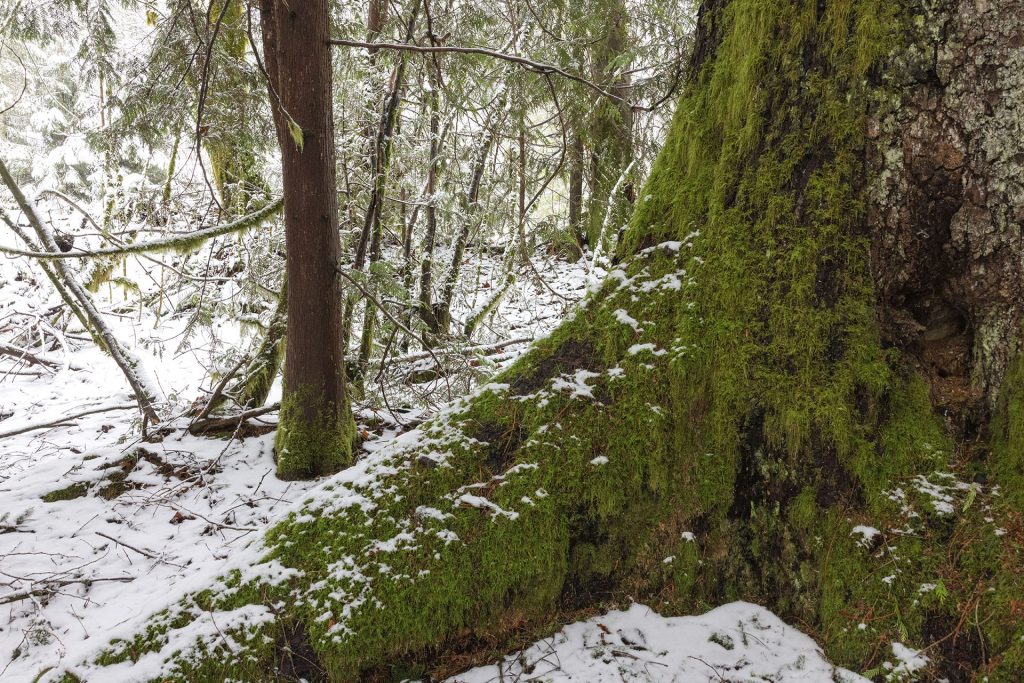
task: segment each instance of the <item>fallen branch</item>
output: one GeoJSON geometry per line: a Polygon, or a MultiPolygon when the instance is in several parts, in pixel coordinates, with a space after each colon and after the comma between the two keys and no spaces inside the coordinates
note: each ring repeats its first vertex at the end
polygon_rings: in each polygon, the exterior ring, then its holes
{"type": "Polygon", "coordinates": [[[120,404],[116,405],[95,408],[64,416],[48,422],[26,425],[22,427],[2,432],[0,432],[0,439],[17,435],[32,431],[60,426],[67,426],[67,421],[90,415],[121,410],[130,410],[136,408],[136,404],[120,404]]]}
{"type": "MultiPolygon", "coordinates": [[[[443,355],[470,354],[481,354],[488,356],[507,347],[519,344],[529,343],[533,341],[533,337],[523,337],[495,343],[465,347],[461,349],[457,349],[449,353],[442,352],[443,355]]],[[[415,362],[431,358],[431,354],[426,352],[421,352],[404,356],[394,357],[387,361],[391,364],[403,364],[415,362]]]]}
{"type": "Polygon", "coordinates": [[[151,552],[134,546],[102,532],[97,531],[96,534],[97,535],[136,552],[137,553],[151,559],[162,561],[162,558],[151,552]]]}
{"type": "Polygon", "coordinates": [[[197,419],[190,424],[188,430],[192,435],[201,435],[213,431],[238,428],[244,421],[280,410],[280,403],[275,403],[271,405],[242,412],[231,416],[197,419]]]}
{"type": "Polygon", "coordinates": [[[101,578],[83,579],[73,579],[56,581],[47,586],[27,590],[0,597],[0,605],[7,604],[30,598],[34,596],[49,595],[57,591],[57,589],[70,585],[79,584],[83,584],[87,586],[93,583],[106,582],[129,582],[133,581],[135,577],[99,577],[101,578]]]}
{"type": "MultiPolygon", "coordinates": [[[[33,353],[20,347],[2,342],[0,342],[0,356],[10,356],[27,362],[31,365],[40,365],[46,367],[57,369],[63,368],[65,364],[64,361],[47,356],[33,353]]],[[[69,369],[81,370],[81,366],[68,363],[69,369]]]]}
{"type": "MultiPolygon", "coordinates": [[[[98,345],[111,357],[121,370],[134,393],[144,418],[143,431],[146,422],[158,424],[160,420],[157,407],[162,401],[161,392],[146,372],[140,358],[133,351],[118,340],[100,312],[91,295],[77,280],[74,273],[61,261],[54,261],[51,270],[44,268],[66,304],[71,307],[93,335],[98,345]]],[[[14,197],[19,207],[36,233],[41,247],[52,253],[60,252],[49,225],[43,223],[34,205],[24,194],[4,163],[0,158],[0,178],[14,197]]],[[[4,219],[15,232],[19,232],[17,225],[5,214],[4,219]]],[[[18,233],[24,239],[25,235],[18,233]]]]}

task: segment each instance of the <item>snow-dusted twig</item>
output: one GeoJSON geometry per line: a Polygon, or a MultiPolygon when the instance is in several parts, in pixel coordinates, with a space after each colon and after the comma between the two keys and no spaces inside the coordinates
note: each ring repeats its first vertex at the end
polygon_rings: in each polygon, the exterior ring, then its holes
{"type": "Polygon", "coordinates": [[[184,565],[174,563],[166,560],[162,557],[150,551],[142,549],[102,532],[96,531],[96,535],[111,541],[146,557],[175,567],[184,568],[184,565]]]}
{"type": "Polygon", "coordinates": [[[385,49],[423,53],[449,53],[482,55],[519,65],[530,71],[542,74],[555,74],[584,85],[602,96],[620,103],[624,98],[607,91],[584,77],[574,74],[554,65],[535,61],[521,56],[487,48],[466,46],[423,46],[410,43],[368,42],[343,39],[329,39],[329,44],[338,46],[373,49],[385,49]]]}
{"type": "MultiPolygon", "coordinates": [[[[60,369],[65,367],[64,360],[49,357],[41,354],[37,354],[30,351],[11,344],[0,342],[0,355],[10,356],[18,360],[23,360],[33,365],[39,365],[55,369],[60,369]]],[[[79,370],[83,368],[75,364],[71,364],[69,369],[79,370]]]]}
{"type": "MultiPolygon", "coordinates": [[[[466,353],[489,355],[513,345],[529,343],[533,341],[533,337],[521,337],[490,344],[477,345],[467,347],[461,350],[466,353]]],[[[403,356],[390,358],[390,364],[401,364],[410,363],[431,358],[431,354],[426,352],[422,352],[403,356]]]]}
{"type": "Polygon", "coordinates": [[[247,420],[280,410],[280,403],[275,403],[271,405],[249,410],[238,414],[220,417],[197,419],[189,425],[189,432],[194,435],[200,435],[210,431],[229,428],[236,428],[247,420]]]}

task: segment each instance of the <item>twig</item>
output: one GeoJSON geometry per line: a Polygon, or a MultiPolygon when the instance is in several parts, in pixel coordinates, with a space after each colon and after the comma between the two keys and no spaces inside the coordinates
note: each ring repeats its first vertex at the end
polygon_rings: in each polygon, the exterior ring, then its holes
{"type": "MultiPolygon", "coordinates": [[[[55,369],[59,369],[64,366],[64,362],[50,357],[36,354],[20,347],[2,342],[0,342],[0,355],[4,355],[27,361],[30,365],[39,365],[55,369]]],[[[78,370],[82,369],[81,366],[71,364],[70,369],[78,370]]]]}
{"type": "Polygon", "coordinates": [[[243,355],[233,368],[223,376],[213,389],[204,406],[193,422],[193,424],[206,419],[216,406],[227,385],[231,380],[241,369],[249,359],[243,355]]]}
{"type": "MultiPolygon", "coordinates": [[[[441,363],[425,339],[415,333],[384,307],[380,301],[342,268],[336,266],[336,271],[344,278],[354,286],[373,303],[397,326],[405,332],[411,337],[420,341],[438,367],[442,367],[441,363]]],[[[449,399],[451,399],[451,389],[450,385],[445,378],[449,399]]]]}
{"type": "MultiPolygon", "coordinates": [[[[507,347],[519,344],[529,343],[533,341],[533,337],[521,337],[496,343],[470,346],[460,350],[465,353],[481,353],[485,355],[490,355],[507,347]]],[[[431,358],[431,354],[427,352],[423,352],[402,356],[394,357],[389,360],[393,364],[402,364],[414,362],[431,358]]]]}
{"type": "Polygon", "coordinates": [[[106,582],[129,582],[133,581],[135,577],[100,577],[102,578],[84,579],[76,579],[62,580],[54,582],[52,586],[37,588],[10,594],[0,597],[0,605],[11,603],[37,596],[50,594],[55,592],[58,588],[79,583],[88,585],[93,583],[106,582]]]}
{"type": "Polygon", "coordinates": [[[688,658],[693,659],[701,663],[710,668],[717,678],[724,683],[726,679],[718,672],[717,668],[713,666],[700,657],[689,655],[688,658]]]}
{"type": "Polygon", "coordinates": [[[13,103],[1,110],[0,111],[0,115],[5,114],[15,108],[22,99],[27,89],[28,83],[28,78],[27,69],[22,59],[18,53],[5,42],[0,48],[7,47],[21,66],[23,79],[22,87],[20,92],[13,102],[13,103]]]}
{"type": "Polygon", "coordinates": [[[369,42],[344,39],[330,39],[326,43],[338,46],[374,49],[387,49],[420,53],[449,53],[481,55],[514,63],[541,74],[549,74],[553,73],[587,86],[601,95],[616,102],[622,102],[623,98],[605,90],[591,81],[578,75],[566,71],[554,65],[538,62],[521,56],[510,54],[487,48],[462,46],[425,46],[403,43],[377,42],[369,42]]]}
{"type": "Polygon", "coordinates": [[[170,562],[155,554],[149,551],[144,550],[101,532],[97,531],[95,534],[136,552],[146,557],[175,567],[184,568],[184,565],[174,563],[170,562]]]}
{"type": "Polygon", "coordinates": [[[44,189],[39,192],[39,196],[53,196],[65,202],[83,216],[85,220],[91,224],[98,233],[103,233],[104,231],[84,208],[73,199],[62,192],[52,189],[44,189]]]}

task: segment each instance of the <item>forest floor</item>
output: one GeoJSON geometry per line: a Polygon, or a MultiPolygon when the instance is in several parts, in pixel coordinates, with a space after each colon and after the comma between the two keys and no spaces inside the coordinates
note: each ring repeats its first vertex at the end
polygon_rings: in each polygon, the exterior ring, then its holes
{"type": "MultiPolygon", "coordinates": [[[[116,367],[84,335],[47,329],[56,304],[43,277],[33,278],[24,262],[4,261],[0,263],[0,341],[19,339],[35,324],[41,336],[58,340],[47,353],[60,361],[55,369],[4,358],[0,370],[0,680],[13,683],[35,681],[59,664],[87,657],[118,631],[133,626],[173,599],[208,583],[230,563],[246,557],[246,545],[308,495],[317,482],[281,482],[274,477],[272,413],[248,432],[207,438],[187,433],[189,407],[209,383],[208,369],[216,352],[244,341],[240,326],[228,318],[213,321],[208,332],[176,351],[189,323],[188,316],[154,317],[151,311],[128,307],[124,294],[102,287],[99,297],[117,333],[137,348],[179,416],[169,421],[160,440],[142,440],[137,410],[116,367]]],[[[475,669],[450,679],[467,683],[491,681],[850,681],[866,679],[831,667],[812,640],[758,606],[734,602],[702,616],[665,619],[641,605],[575,624],[496,665],[475,669]]],[[[474,342],[487,346],[520,340],[484,353],[460,352],[456,386],[442,380],[416,385],[410,379],[422,357],[373,375],[356,416],[365,439],[362,457],[368,457],[445,402],[448,390],[461,394],[474,382],[511,362],[531,340],[548,332],[585,293],[600,271],[538,253],[534,269],[517,280],[474,342]],[[396,412],[377,407],[385,400],[396,412]]],[[[499,277],[500,258],[478,254],[464,273],[466,292],[454,314],[464,318],[499,277]]],[[[895,653],[894,679],[922,664],[912,651],[895,653]]]]}

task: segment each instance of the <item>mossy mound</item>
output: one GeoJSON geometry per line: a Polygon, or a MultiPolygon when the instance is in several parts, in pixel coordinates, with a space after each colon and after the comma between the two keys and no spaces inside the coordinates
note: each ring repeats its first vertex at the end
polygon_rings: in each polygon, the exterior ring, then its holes
{"type": "Polygon", "coordinates": [[[86,681],[97,666],[117,666],[153,680],[386,680],[424,671],[440,673],[466,653],[550,628],[557,613],[642,598],[670,612],[694,612],[733,598],[759,602],[812,633],[838,664],[881,674],[892,641],[926,647],[936,676],[1013,681],[1024,675],[1020,620],[1024,534],[1019,508],[1021,481],[1019,415],[1024,372],[1017,370],[1008,382],[991,454],[971,468],[990,470],[993,478],[962,481],[963,445],[951,442],[930,405],[928,388],[897,350],[883,348],[876,322],[865,220],[865,117],[874,100],[885,95],[879,64],[904,45],[912,11],[877,0],[801,1],[735,0],[711,4],[698,46],[708,58],[681,102],[668,142],[643,193],[622,250],[624,264],[577,314],[497,380],[398,443],[336,477],[261,541],[264,561],[153,618],[148,631],[75,670],[86,681]],[[200,626],[212,613],[217,630],[200,626]]]}

